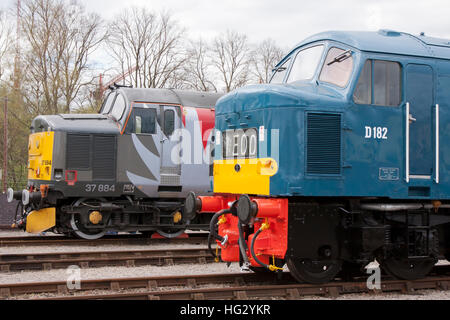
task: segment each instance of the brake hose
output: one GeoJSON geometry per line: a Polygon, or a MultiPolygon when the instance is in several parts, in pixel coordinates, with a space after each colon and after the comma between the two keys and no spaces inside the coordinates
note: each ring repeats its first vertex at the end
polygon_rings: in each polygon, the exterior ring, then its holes
{"type": "Polygon", "coordinates": [[[22,209],[21,210],[23,213],[23,206],[21,202],[19,201],[18,201],[15,212],[15,215],[13,223],[14,227],[17,223],[17,218],[20,205],[22,209]]]}
{"type": "Polygon", "coordinates": [[[270,270],[270,266],[260,261],[257,257],[254,251],[254,244],[256,239],[263,230],[262,227],[255,233],[255,234],[251,242],[250,251],[254,260],[259,264],[265,268],[269,270],[270,270]]]}
{"type": "Polygon", "coordinates": [[[255,234],[251,242],[250,251],[254,260],[259,264],[265,268],[271,271],[283,270],[275,265],[275,260],[273,265],[268,265],[259,260],[257,256],[254,251],[254,245],[257,238],[262,231],[269,229],[270,225],[267,221],[262,224],[262,225],[255,234]]]}
{"type": "Polygon", "coordinates": [[[222,243],[224,242],[225,238],[216,233],[216,225],[218,221],[219,217],[225,214],[231,213],[231,209],[224,209],[214,214],[210,221],[210,232],[208,238],[208,248],[211,253],[215,259],[216,261],[218,257],[216,253],[212,250],[211,245],[212,239],[220,241],[222,243]]]}
{"type": "Polygon", "coordinates": [[[244,235],[241,222],[239,221],[238,220],[239,239],[238,241],[241,254],[244,260],[244,263],[243,268],[247,270],[250,265],[247,254],[248,248],[247,244],[244,238],[244,235]]]}

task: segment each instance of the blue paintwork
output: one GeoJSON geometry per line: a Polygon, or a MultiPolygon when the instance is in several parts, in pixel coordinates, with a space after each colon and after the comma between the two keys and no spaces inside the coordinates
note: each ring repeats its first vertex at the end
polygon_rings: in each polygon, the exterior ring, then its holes
{"type": "MultiPolygon", "coordinates": [[[[383,197],[398,199],[450,199],[450,117],[450,41],[389,31],[374,32],[326,32],[308,38],[295,47],[280,63],[296,53],[298,49],[321,43],[325,45],[322,65],[329,47],[336,46],[353,52],[354,66],[349,84],[344,89],[318,81],[319,69],[312,80],[287,84],[273,84],[248,86],[234,91],[220,99],[216,106],[216,129],[222,131],[232,129],[264,126],[265,130],[278,129],[274,135],[268,134],[263,142],[259,142],[259,157],[271,156],[277,159],[280,171],[271,178],[270,193],[274,196],[383,197]],[[305,132],[306,116],[308,112],[341,113],[341,175],[318,175],[306,174],[306,143],[305,132]],[[360,73],[366,59],[397,61],[402,66],[402,101],[398,107],[367,105],[358,105],[353,102],[353,93],[360,73]],[[406,102],[411,104],[411,114],[419,120],[411,125],[410,175],[429,175],[430,179],[411,179],[406,181],[405,135],[406,127],[406,102]],[[440,148],[439,152],[440,181],[436,184],[435,152],[435,104],[440,107],[440,148]],[[387,139],[365,139],[365,126],[388,128],[387,139]],[[281,148],[276,152],[278,144],[281,148]]],[[[216,148],[216,159],[222,159],[222,148],[216,148]]]]}

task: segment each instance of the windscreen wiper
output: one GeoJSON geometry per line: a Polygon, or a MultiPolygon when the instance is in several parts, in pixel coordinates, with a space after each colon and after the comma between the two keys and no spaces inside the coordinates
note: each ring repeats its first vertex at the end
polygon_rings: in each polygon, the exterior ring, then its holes
{"type": "Polygon", "coordinates": [[[339,63],[347,59],[352,56],[352,51],[350,50],[348,50],[340,54],[333,59],[333,60],[326,64],[329,66],[332,65],[332,64],[337,62],[339,63]]]}
{"type": "Polygon", "coordinates": [[[288,68],[285,67],[280,67],[276,69],[273,71],[278,72],[284,71],[288,68]]]}

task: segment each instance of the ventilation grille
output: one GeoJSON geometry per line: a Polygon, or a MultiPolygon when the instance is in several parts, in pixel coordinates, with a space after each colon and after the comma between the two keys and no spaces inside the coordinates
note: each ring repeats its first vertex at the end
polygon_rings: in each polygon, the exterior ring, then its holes
{"type": "Polygon", "coordinates": [[[67,161],[66,165],[69,170],[76,169],[90,169],[90,162],[91,156],[90,152],[91,148],[89,135],[69,134],[67,136],[67,150],[66,157],[67,161]]]}
{"type": "Polygon", "coordinates": [[[161,167],[160,172],[161,174],[165,174],[180,175],[181,173],[181,167],[179,166],[175,167],[161,167]]]}
{"type": "Polygon", "coordinates": [[[93,139],[94,152],[93,161],[93,179],[96,180],[115,179],[115,173],[116,169],[115,167],[116,161],[115,157],[116,153],[116,141],[115,136],[94,136],[93,139]]]}
{"type": "Polygon", "coordinates": [[[309,113],[307,116],[307,166],[306,170],[308,174],[314,174],[337,175],[341,173],[341,115],[337,114],[323,114],[309,113]]]}
{"type": "Polygon", "coordinates": [[[160,185],[173,186],[180,185],[180,176],[178,175],[169,175],[161,174],[160,176],[161,180],[160,181],[160,185]]]}

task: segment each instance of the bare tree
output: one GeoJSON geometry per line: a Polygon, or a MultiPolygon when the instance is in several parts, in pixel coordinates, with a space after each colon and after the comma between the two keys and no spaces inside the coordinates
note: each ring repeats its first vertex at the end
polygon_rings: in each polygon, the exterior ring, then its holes
{"type": "Polygon", "coordinates": [[[243,86],[249,82],[250,50],[247,38],[247,36],[233,31],[229,31],[215,38],[212,45],[212,61],[223,82],[225,91],[228,92],[236,88],[243,86]]]}
{"type": "Polygon", "coordinates": [[[8,66],[8,54],[10,53],[12,46],[12,40],[11,36],[12,32],[12,28],[10,22],[8,19],[7,15],[4,11],[0,11],[0,80],[2,79],[8,66]]]}
{"type": "Polygon", "coordinates": [[[87,73],[89,68],[88,57],[98,46],[104,38],[102,31],[102,22],[99,16],[95,14],[87,14],[82,6],[75,1],[71,1],[70,4],[63,0],[25,0],[22,6],[21,17],[23,31],[25,58],[23,62],[27,77],[23,80],[28,80],[23,88],[25,92],[24,97],[30,112],[36,114],[45,112],[56,113],[68,113],[72,104],[82,88],[89,84],[92,80],[87,73]]]}
{"type": "Polygon", "coordinates": [[[187,88],[200,91],[213,91],[217,92],[217,88],[213,81],[211,66],[211,62],[209,56],[209,47],[205,44],[203,40],[192,41],[187,51],[188,57],[187,62],[183,65],[184,75],[183,79],[187,88]]]}
{"type": "Polygon", "coordinates": [[[284,54],[282,49],[276,45],[275,41],[271,39],[267,39],[257,45],[252,54],[251,60],[251,64],[252,72],[256,78],[257,82],[262,83],[268,83],[272,74],[272,70],[278,62],[282,59],[284,54]]]}
{"type": "Polygon", "coordinates": [[[130,84],[137,87],[141,87],[160,88],[168,86],[176,86],[179,81],[179,71],[181,67],[186,60],[186,56],[182,41],[185,32],[171,17],[170,13],[164,13],[156,14],[145,8],[138,8],[134,7],[125,11],[113,19],[108,28],[109,32],[107,43],[112,57],[116,60],[120,67],[123,74],[132,69],[133,71],[130,77],[130,84]]]}

